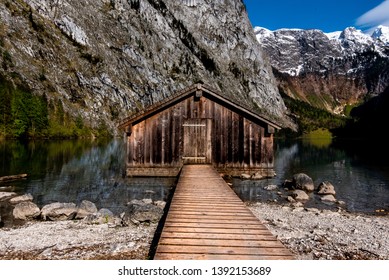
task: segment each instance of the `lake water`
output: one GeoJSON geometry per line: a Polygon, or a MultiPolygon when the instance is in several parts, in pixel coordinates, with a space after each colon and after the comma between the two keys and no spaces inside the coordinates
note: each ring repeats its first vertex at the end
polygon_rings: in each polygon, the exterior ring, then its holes
{"type": "MultiPolygon", "coordinates": [[[[124,177],[125,167],[124,163],[125,147],[121,138],[108,142],[89,142],[84,140],[64,141],[36,141],[32,142],[6,141],[0,141],[0,176],[25,173],[29,174],[28,179],[1,184],[0,189],[6,187],[20,194],[29,193],[34,196],[34,202],[40,206],[53,202],[73,202],[77,204],[84,200],[89,200],[95,203],[98,208],[107,208],[117,214],[122,212],[126,207],[127,202],[133,199],[150,198],[154,200],[167,200],[176,182],[176,178],[128,178],[124,177]]],[[[336,145],[327,143],[306,141],[288,141],[275,140],[275,170],[277,174],[276,178],[256,181],[233,179],[233,188],[243,201],[254,201],[277,200],[281,202],[286,200],[277,196],[277,191],[269,192],[262,188],[272,183],[280,187],[278,191],[283,191],[282,184],[286,179],[291,179],[294,173],[304,172],[312,178],[317,186],[321,181],[329,181],[335,186],[337,193],[337,199],[344,201],[348,210],[357,212],[374,213],[376,209],[389,209],[389,166],[386,162],[386,157],[381,161],[354,151],[361,150],[359,145],[336,145]]],[[[327,206],[314,197],[309,203],[316,207],[327,206]]],[[[7,209],[0,208],[0,213],[4,218],[4,213],[7,209]]]]}
{"type": "MultiPolygon", "coordinates": [[[[166,201],[176,182],[176,178],[124,178],[124,155],[125,147],[122,140],[114,140],[110,142],[91,142],[78,140],[76,141],[39,141],[24,143],[16,141],[6,141],[0,142],[0,176],[27,173],[28,179],[0,184],[0,192],[2,187],[12,186],[12,190],[20,194],[29,193],[33,195],[35,203],[40,207],[53,202],[72,202],[78,204],[83,200],[88,200],[94,202],[98,208],[108,208],[117,215],[125,210],[128,202],[134,199],[150,198],[155,201],[160,200],[166,201]]],[[[0,208],[0,216],[5,217],[9,209],[0,208]]]]}
{"type": "MultiPolygon", "coordinates": [[[[257,181],[248,181],[234,180],[234,189],[244,201],[253,201],[276,200],[283,202],[275,192],[264,191],[263,187],[272,184],[279,186],[278,191],[284,191],[281,187],[284,181],[292,179],[294,174],[302,172],[310,176],[317,187],[322,181],[329,181],[335,186],[336,198],[346,203],[345,208],[350,212],[376,213],[377,209],[389,210],[389,168],[387,152],[382,150],[369,148],[368,144],[357,140],[338,141],[334,143],[326,142],[326,140],[321,141],[302,140],[287,141],[281,140],[275,141],[275,170],[278,175],[274,178],[257,181]]],[[[338,206],[331,204],[323,204],[317,195],[311,193],[312,199],[305,205],[322,208],[332,208],[338,206]]]]}

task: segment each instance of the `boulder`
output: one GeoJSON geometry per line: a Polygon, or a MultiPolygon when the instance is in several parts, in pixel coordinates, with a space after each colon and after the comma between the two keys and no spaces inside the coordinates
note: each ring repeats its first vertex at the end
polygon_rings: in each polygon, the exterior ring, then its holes
{"type": "Polygon", "coordinates": [[[283,184],[283,186],[282,184],[283,188],[288,189],[293,189],[293,185],[291,180],[286,179],[283,184]]]}
{"type": "Polygon", "coordinates": [[[0,201],[4,201],[16,196],[18,195],[14,192],[0,192],[0,201]]]}
{"type": "Polygon", "coordinates": [[[325,195],[321,197],[321,200],[327,202],[335,202],[337,201],[335,197],[333,195],[329,194],[330,195],[325,195]]]}
{"type": "Polygon", "coordinates": [[[128,205],[128,215],[133,222],[137,223],[150,222],[154,222],[152,223],[158,222],[161,218],[164,212],[161,208],[155,205],[146,203],[142,201],[136,200],[132,200],[128,205]]]}
{"type": "Polygon", "coordinates": [[[162,209],[164,209],[166,205],[166,202],[164,201],[155,201],[153,204],[158,207],[162,209]]]}
{"type": "Polygon", "coordinates": [[[98,210],[95,204],[92,202],[85,200],[83,200],[80,204],[75,218],[78,219],[83,219],[87,216],[94,213],[98,212],[98,210]]]}
{"type": "Polygon", "coordinates": [[[115,216],[114,215],[113,212],[106,208],[102,208],[98,211],[98,215],[99,214],[103,216],[111,218],[115,216]]]}
{"type": "Polygon", "coordinates": [[[287,201],[291,203],[295,203],[296,201],[292,196],[288,196],[286,199],[287,201]]]}
{"type": "Polygon", "coordinates": [[[13,186],[1,186],[0,188],[0,192],[13,192],[15,191],[15,187],[13,186]]]}
{"type": "Polygon", "coordinates": [[[122,224],[120,218],[116,217],[113,213],[113,212],[106,208],[102,208],[97,212],[87,215],[84,219],[85,222],[93,224],[110,224],[117,225],[122,224]]]}
{"type": "Polygon", "coordinates": [[[295,190],[293,191],[291,196],[296,200],[309,200],[309,196],[308,195],[305,191],[301,190],[295,190]]]}
{"type": "Polygon", "coordinates": [[[268,191],[272,191],[278,189],[278,186],[276,185],[269,185],[265,186],[262,188],[268,191]]]}
{"type": "Polygon", "coordinates": [[[321,195],[336,195],[335,187],[329,182],[327,181],[325,181],[319,184],[317,193],[321,195]]]}
{"type": "Polygon", "coordinates": [[[41,215],[43,220],[50,220],[55,221],[66,220],[70,220],[74,219],[78,211],[76,204],[72,203],[65,203],[55,202],[57,203],[52,203],[44,206],[41,210],[41,215]]]}
{"type": "Polygon", "coordinates": [[[33,196],[30,194],[26,194],[24,195],[18,196],[11,198],[9,202],[12,204],[16,204],[24,202],[31,202],[33,200],[33,196]]]}
{"type": "Polygon", "coordinates": [[[298,173],[293,176],[292,183],[293,188],[305,191],[310,192],[314,191],[314,183],[312,179],[307,175],[303,173],[298,173]]]}
{"type": "Polygon", "coordinates": [[[142,199],[142,202],[146,204],[152,204],[153,203],[152,199],[142,199]]]}
{"type": "Polygon", "coordinates": [[[30,201],[23,201],[25,202],[18,203],[13,210],[13,216],[15,219],[24,220],[28,220],[33,219],[39,217],[39,216],[41,212],[38,206],[30,201]]]}
{"type": "Polygon", "coordinates": [[[247,174],[241,174],[240,177],[241,179],[246,180],[251,179],[251,175],[247,174]]]}
{"type": "Polygon", "coordinates": [[[260,180],[264,178],[260,172],[256,172],[255,175],[254,173],[251,179],[256,180],[260,180]]]}

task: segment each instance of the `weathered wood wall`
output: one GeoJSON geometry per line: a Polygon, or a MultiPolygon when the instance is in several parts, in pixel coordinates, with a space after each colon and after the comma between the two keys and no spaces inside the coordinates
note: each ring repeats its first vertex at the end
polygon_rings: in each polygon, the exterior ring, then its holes
{"type": "Polygon", "coordinates": [[[165,110],[145,119],[140,119],[138,123],[133,124],[128,141],[128,160],[127,164],[129,168],[169,168],[180,167],[185,163],[211,163],[217,168],[221,170],[233,169],[242,170],[269,168],[273,168],[273,135],[267,132],[267,124],[257,124],[250,120],[250,116],[245,116],[240,112],[234,112],[235,108],[230,108],[225,104],[220,104],[205,95],[199,96],[194,95],[180,101],[165,110]]]}

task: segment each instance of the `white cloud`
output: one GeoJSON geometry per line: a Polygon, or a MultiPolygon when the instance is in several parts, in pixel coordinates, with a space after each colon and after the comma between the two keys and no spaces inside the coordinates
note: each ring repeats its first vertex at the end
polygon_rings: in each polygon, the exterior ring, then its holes
{"type": "Polygon", "coordinates": [[[389,26],[389,0],[384,0],[381,4],[369,11],[364,14],[357,19],[356,24],[364,28],[368,28],[371,30],[375,28],[379,25],[382,25],[389,26]]]}

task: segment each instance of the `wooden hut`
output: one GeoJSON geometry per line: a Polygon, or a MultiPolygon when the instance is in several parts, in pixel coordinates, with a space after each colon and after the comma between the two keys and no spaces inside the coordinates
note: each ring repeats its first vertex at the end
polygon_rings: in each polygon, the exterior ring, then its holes
{"type": "Polygon", "coordinates": [[[177,176],[184,164],[211,164],[221,173],[238,176],[243,173],[260,175],[265,177],[274,176],[273,163],[273,135],[276,129],[281,129],[279,125],[228,99],[219,92],[204,84],[196,84],[171,96],[167,99],[127,118],[118,127],[126,131],[127,143],[127,176],[177,176]]]}

